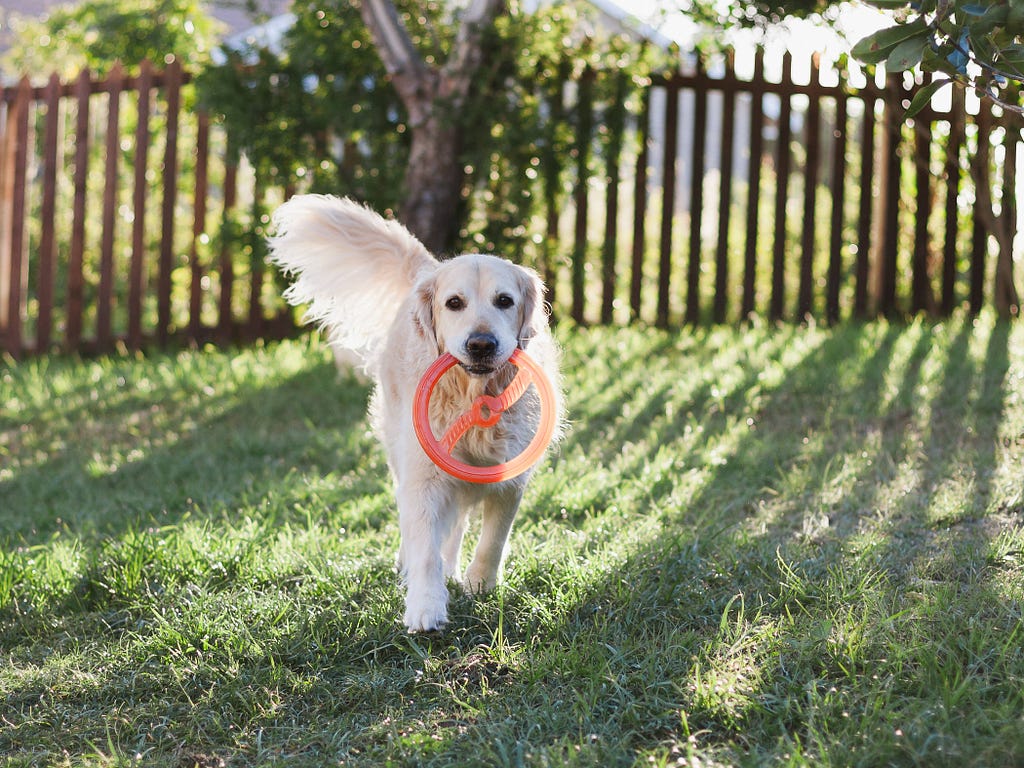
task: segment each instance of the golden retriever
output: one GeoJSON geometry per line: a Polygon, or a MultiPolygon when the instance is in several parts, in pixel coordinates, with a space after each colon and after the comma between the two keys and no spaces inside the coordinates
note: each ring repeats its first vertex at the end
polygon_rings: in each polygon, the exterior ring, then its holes
{"type": "MultiPolygon", "coordinates": [[[[401,539],[398,561],[406,592],[404,623],[410,632],[438,630],[447,623],[448,579],[459,581],[471,593],[492,589],[498,581],[511,527],[530,473],[494,484],[475,484],[456,479],[435,466],[418,443],[412,423],[414,390],[425,371],[440,354],[450,352],[460,363],[436,385],[429,415],[435,434],[441,435],[481,394],[500,394],[516,371],[508,359],[517,347],[523,348],[546,371],[557,394],[560,424],[563,406],[558,377],[558,350],[550,334],[540,278],[532,271],[492,255],[470,254],[439,261],[405,228],[348,199],[322,195],[296,195],[274,213],[269,259],[296,278],[284,295],[293,305],[309,304],[307,321],[318,321],[328,330],[332,344],[358,359],[375,384],[369,412],[377,434],[385,448],[396,491],[401,539]],[[471,510],[482,513],[481,536],[470,565],[460,577],[459,553],[471,510]]],[[[472,428],[456,446],[455,458],[474,465],[493,465],[516,457],[530,441],[539,422],[537,394],[533,388],[490,429],[472,428]]]]}

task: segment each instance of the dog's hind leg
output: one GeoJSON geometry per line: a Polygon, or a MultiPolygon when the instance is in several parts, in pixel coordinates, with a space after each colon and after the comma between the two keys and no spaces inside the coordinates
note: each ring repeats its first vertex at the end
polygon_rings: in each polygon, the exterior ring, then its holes
{"type": "Polygon", "coordinates": [[[444,489],[423,484],[411,488],[400,483],[397,493],[401,539],[400,566],[406,589],[406,606],[404,622],[410,632],[431,631],[442,628],[447,622],[448,592],[445,581],[445,568],[442,556],[442,547],[456,523],[454,505],[450,494],[444,489]]]}
{"type": "Polygon", "coordinates": [[[486,496],[482,504],[482,525],[481,536],[475,551],[473,559],[466,571],[463,583],[468,591],[478,593],[493,589],[498,581],[510,531],[521,500],[524,484],[517,482],[510,482],[486,496]]]}

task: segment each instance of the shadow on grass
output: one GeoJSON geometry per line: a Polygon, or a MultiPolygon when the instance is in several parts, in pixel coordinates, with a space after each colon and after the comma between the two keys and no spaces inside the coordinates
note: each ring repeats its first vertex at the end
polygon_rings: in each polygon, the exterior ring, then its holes
{"type": "MultiPolygon", "coordinates": [[[[81,725],[94,710],[117,745],[139,745],[173,764],[215,760],[434,764],[631,764],[645,755],[668,764],[695,751],[723,763],[771,761],[795,753],[833,763],[896,764],[1004,763],[1024,749],[1018,726],[1024,660],[1012,644],[1021,631],[1020,611],[1003,593],[994,539],[1021,521],[1022,509],[993,485],[1008,398],[1010,326],[993,325],[979,355],[976,329],[966,319],[958,326],[851,326],[817,333],[788,329],[752,334],[726,363],[709,333],[657,334],[649,346],[611,348],[616,332],[598,332],[570,363],[568,380],[580,420],[525,506],[506,587],[483,599],[455,598],[450,629],[439,636],[407,637],[399,629],[400,601],[391,571],[376,562],[238,595],[230,581],[177,607],[174,616],[129,614],[119,631],[131,654],[68,697],[72,726],[56,736],[54,755],[104,737],[103,727],[81,725]],[[573,562],[518,551],[537,532],[559,534],[580,538],[573,562]],[[590,356],[604,365],[602,387],[585,387],[590,356]],[[134,718],[117,719],[132,679],[134,718]],[[201,618],[218,612],[229,619],[218,629],[204,626],[201,618]],[[971,630],[977,620],[997,629],[995,634],[971,630]],[[565,507],[564,525],[549,519],[565,507]]],[[[227,479],[212,473],[199,488],[200,507],[228,509],[279,492],[296,465],[312,475],[323,466],[324,452],[304,449],[326,425],[308,423],[309,411],[336,407],[326,372],[317,370],[244,400],[191,436],[133,468],[121,481],[144,488],[166,464],[239,465],[227,479]],[[266,410],[274,411],[279,430],[266,428],[266,410]]],[[[43,675],[8,690],[18,728],[0,732],[0,750],[19,752],[44,725],[31,722],[31,709],[55,683],[43,675]]],[[[349,458],[371,450],[359,423],[364,405],[352,401],[331,412],[328,428],[341,431],[349,458]]],[[[108,616],[85,615],[47,637],[99,634],[108,616]]],[[[379,456],[364,468],[388,484],[379,456]]],[[[95,528],[118,529],[114,515],[95,528]]],[[[173,508],[188,509],[184,489],[173,508]]]]}
{"type": "Polygon", "coordinates": [[[380,489],[375,475],[383,463],[369,435],[365,416],[368,388],[350,381],[339,383],[331,366],[320,365],[266,388],[244,388],[219,399],[198,394],[186,402],[172,401],[170,392],[160,389],[150,394],[130,393],[108,401],[90,402],[86,395],[81,405],[68,408],[66,421],[51,438],[57,447],[0,482],[0,540],[11,546],[29,547],[47,541],[56,531],[93,540],[133,529],[175,524],[184,516],[225,515],[270,496],[296,472],[358,474],[374,478],[352,489],[353,494],[380,489]]]}

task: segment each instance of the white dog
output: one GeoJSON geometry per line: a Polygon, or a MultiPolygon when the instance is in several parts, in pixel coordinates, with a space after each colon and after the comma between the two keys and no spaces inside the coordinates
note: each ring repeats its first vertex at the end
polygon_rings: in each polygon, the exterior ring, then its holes
{"type": "MultiPolygon", "coordinates": [[[[499,578],[507,541],[529,474],[494,484],[473,484],[453,478],[434,465],[417,442],[412,422],[414,390],[427,368],[442,352],[450,352],[460,363],[436,385],[429,414],[435,435],[441,435],[481,394],[499,394],[514,376],[515,366],[507,361],[517,347],[523,348],[547,373],[557,394],[560,424],[562,407],[557,367],[558,352],[549,331],[541,281],[534,272],[491,255],[463,255],[438,262],[407,229],[348,199],[317,195],[300,195],[283,204],[275,213],[270,260],[297,277],[284,296],[293,304],[310,304],[307,318],[326,326],[333,344],[357,354],[376,385],[369,411],[395,480],[401,538],[399,565],[406,588],[405,624],[410,631],[431,631],[446,625],[448,598],[446,579],[460,580],[459,555],[470,512],[478,508],[482,515],[481,538],[461,583],[473,593],[493,588],[499,578]]],[[[537,394],[532,387],[491,429],[472,428],[456,446],[455,458],[474,465],[492,465],[516,457],[530,441],[539,422],[537,394]]]]}

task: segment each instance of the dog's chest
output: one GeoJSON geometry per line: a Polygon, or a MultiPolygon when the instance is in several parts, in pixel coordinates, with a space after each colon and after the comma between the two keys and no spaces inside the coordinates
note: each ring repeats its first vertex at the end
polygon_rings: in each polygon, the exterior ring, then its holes
{"type": "MultiPolygon", "coordinates": [[[[533,391],[528,391],[520,400],[503,413],[495,425],[491,427],[471,427],[454,446],[453,453],[455,458],[472,465],[487,466],[507,461],[520,453],[528,442],[536,425],[531,426],[529,415],[536,399],[533,391]]],[[[440,439],[461,416],[472,409],[474,401],[481,395],[494,393],[474,384],[443,382],[436,389],[430,405],[430,422],[435,435],[440,439]]]]}

